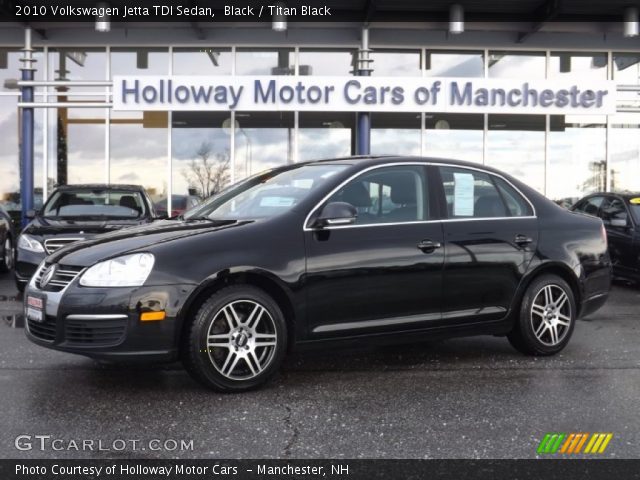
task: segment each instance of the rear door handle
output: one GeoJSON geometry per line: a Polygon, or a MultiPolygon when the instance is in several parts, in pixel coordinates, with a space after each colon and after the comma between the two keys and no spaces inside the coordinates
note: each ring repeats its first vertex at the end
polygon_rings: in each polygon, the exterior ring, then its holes
{"type": "Polygon", "coordinates": [[[532,238],[522,234],[517,234],[515,237],[514,242],[518,245],[523,246],[529,244],[533,242],[532,238]]]}
{"type": "Polygon", "coordinates": [[[442,247],[442,244],[439,242],[435,242],[431,240],[425,239],[427,240],[423,240],[417,244],[417,248],[424,252],[425,253],[431,253],[437,249],[442,247]]]}

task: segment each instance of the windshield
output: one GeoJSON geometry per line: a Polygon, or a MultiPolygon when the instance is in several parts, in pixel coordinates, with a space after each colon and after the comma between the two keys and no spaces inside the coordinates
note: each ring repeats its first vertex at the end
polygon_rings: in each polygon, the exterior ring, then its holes
{"type": "Polygon", "coordinates": [[[213,197],[184,214],[184,219],[206,218],[220,220],[254,219],[272,217],[289,211],[329,179],[344,169],[347,165],[323,164],[293,166],[286,169],[281,169],[264,172],[241,182],[213,197]]]}
{"type": "Polygon", "coordinates": [[[145,212],[145,205],[140,192],[125,190],[102,190],[80,189],[75,190],[65,189],[54,193],[45,206],[43,216],[49,218],[82,219],[135,219],[141,217],[145,212]]]}

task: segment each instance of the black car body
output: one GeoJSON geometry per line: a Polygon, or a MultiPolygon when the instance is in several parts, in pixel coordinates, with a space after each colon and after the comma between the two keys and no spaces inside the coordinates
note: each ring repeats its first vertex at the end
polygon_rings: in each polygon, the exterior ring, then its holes
{"type": "Polygon", "coordinates": [[[14,265],[15,253],[15,243],[16,237],[15,230],[12,219],[9,214],[1,204],[0,206],[0,272],[7,272],[11,271],[14,265]]]}
{"type": "Polygon", "coordinates": [[[32,213],[33,218],[22,231],[18,240],[15,274],[16,285],[22,290],[46,255],[52,253],[66,244],[92,238],[98,234],[148,223],[154,220],[156,215],[152,204],[144,188],[138,185],[96,184],[58,186],[51,194],[41,209],[32,213]]]}
{"type": "Polygon", "coordinates": [[[207,386],[224,391],[256,387],[274,373],[288,348],[357,340],[386,341],[478,334],[507,335],[517,349],[540,356],[555,353],[566,345],[576,319],[597,310],[606,300],[610,287],[610,263],[601,220],[567,211],[515,179],[490,168],[452,160],[393,157],[354,157],[291,165],[263,173],[208,200],[182,218],[167,220],[69,245],[49,255],[28,286],[25,296],[28,338],[43,346],[98,358],[172,360],[181,356],[190,372],[207,386]]]}
{"type": "Polygon", "coordinates": [[[602,192],[591,194],[578,201],[572,208],[572,210],[599,217],[602,221],[607,233],[610,257],[612,262],[614,275],[634,281],[640,281],[640,193],[623,193],[602,192]]]}

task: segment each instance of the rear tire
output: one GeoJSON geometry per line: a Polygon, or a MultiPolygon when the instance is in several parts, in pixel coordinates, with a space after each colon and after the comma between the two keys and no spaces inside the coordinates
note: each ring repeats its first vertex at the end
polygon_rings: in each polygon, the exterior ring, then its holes
{"type": "Polygon", "coordinates": [[[183,364],[192,377],[205,386],[218,392],[240,392],[257,388],[265,383],[275,375],[281,365],[286,352],[287,340],[287,329],[283,314],[276,302],[262,290],[248,285],[238,285],[225,288],[213,294],[201,307],[192,322],[186,335],[183,347],[183,364]]]}
{"type": "Polygon", "coordinates": [[[515,349],[527,355],[544,356],[554,355],[562,350],[568,343],[573,332],[576,320],[577,309],[573,292],[568,283],[558,276],[547,274],[536,278],[527,289],[522,300],[518,319],[515,323],[514,329],[507,335],[509,341],[515,349]]]}

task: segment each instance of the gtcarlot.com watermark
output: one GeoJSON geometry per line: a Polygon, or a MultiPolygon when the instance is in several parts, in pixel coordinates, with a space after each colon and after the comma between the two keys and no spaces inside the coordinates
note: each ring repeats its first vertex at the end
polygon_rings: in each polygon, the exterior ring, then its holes
{"type": "Polygon", "coordinates": [[[20,451],[90,451],[97,452],[102,451],[106,452],[121,451],[194,451],[194,440],[176,439],[167,438],[163,439],[112,439],[108,440],[100,439],[75,439],[59,438],[52,435],[37,435],[23,434],[17,436],[14,441],[15,448],[20,451]]]}

